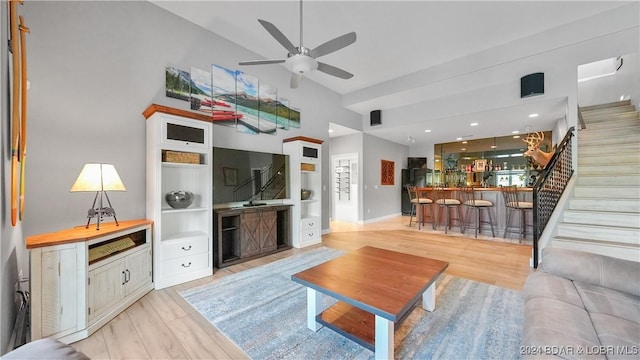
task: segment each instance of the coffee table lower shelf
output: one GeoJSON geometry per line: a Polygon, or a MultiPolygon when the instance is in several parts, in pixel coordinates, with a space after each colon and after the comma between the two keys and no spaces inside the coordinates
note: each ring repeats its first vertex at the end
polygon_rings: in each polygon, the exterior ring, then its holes
{"type": "Polygon", "coordinates": [[[333,330],[372,351],[375,351],[375,315],[344,302],[338,301],[337,303],[323,311],[322,313],[316,316],[316,321],[321,324],[333,330]]]}

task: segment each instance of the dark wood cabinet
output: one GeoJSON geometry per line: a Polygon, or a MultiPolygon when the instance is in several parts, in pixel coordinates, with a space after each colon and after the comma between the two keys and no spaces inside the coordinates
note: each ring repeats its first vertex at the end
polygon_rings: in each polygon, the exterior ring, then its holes
{"type": "Polygon", "coordinates": [[[290,233],[290,205],[268,205],[264,206],[245,208],[228,208],[215,210],[214,229],[216,236],[214,242],[215,253],[214,263],[218,268],[223,267],[290,248],[291,244],[290,233]]]}

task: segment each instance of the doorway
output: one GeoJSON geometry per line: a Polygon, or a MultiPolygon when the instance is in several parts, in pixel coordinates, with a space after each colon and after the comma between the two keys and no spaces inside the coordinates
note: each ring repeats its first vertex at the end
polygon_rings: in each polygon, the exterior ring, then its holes
{"type": "Polygon", "coordinates": [[[333,184],[332,195],[332,219],[340,221],[355,223],[358,221],[358,162],[358,153],[344,154],[331,156],[331,183],[333,184]]]}

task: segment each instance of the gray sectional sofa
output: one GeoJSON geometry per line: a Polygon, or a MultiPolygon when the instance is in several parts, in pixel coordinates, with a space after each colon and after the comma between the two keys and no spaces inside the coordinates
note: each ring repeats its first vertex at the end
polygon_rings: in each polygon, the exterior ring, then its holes
{"type": "Polygon", "coordinates": [[[593,359],[640,359],[640,263],[590,253],[551,248],[544,248],[542,255],[542,265],[528,277],[523,290],[525,301],[521,355],[525,358],[536,357],[574,359],[588,358],[593,359]]]}

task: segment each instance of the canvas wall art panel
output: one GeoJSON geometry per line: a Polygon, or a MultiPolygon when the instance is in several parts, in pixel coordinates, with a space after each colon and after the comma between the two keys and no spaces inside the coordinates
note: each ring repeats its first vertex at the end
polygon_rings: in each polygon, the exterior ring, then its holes
{"type": "Polygon", "coordinates": [[[235,99],[236,89],[236,71],[214,64],[212,67],[212,101],[213,123],[215,124],[236,127],[236,121],[242,117],[236,113],[235,99]]]}
{"type": "Polygon", "coordinates": [[[177,68],[173,66],[167,66],[165,69],[165,96],[185,101],[190,101],[190,76],[188,72],[177,68]]]}

